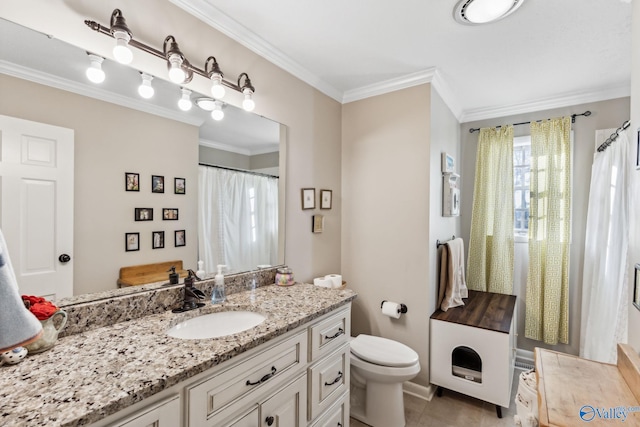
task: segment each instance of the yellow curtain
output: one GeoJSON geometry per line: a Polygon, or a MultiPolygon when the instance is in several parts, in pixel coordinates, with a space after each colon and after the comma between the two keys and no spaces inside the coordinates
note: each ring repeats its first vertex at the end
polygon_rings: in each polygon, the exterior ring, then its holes
{"type": "Polygon", "coordinates": [[[498,128],[484,128],[480,130],[476,162],[476,169],[467,272],[467,287],[471,289],[488,292],[511,294],[513,286],[514,232],[513,187],[513,125],[498,128]]]}
{"type": "Polygon", "coordinates": [[[570,134],[571,122],[569,117],[531,123],[531,173],[530,196],[529,241],[529,263],[526,293],[525,337],[541,341],[549,344],[568,343],[568,289],[571,192],[571,151],[570,134]]]}

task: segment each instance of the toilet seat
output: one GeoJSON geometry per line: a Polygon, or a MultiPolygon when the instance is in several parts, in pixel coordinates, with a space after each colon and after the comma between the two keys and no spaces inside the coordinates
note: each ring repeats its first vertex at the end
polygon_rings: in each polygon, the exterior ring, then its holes
{"type": "Polygon", "coordinates": [[[360,334],[350,342],[350,348],[352,353],[363,361],[378,365],[392,367],[405,367],[413,365],[417,363],[419,359],[418,354],[411,348],[401,343],[381,337],[372,336],[364,334],[360,334]]]}

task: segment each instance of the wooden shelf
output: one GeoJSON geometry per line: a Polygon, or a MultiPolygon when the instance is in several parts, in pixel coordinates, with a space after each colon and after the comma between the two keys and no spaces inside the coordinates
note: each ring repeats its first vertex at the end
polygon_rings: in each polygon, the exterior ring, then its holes
{"type": "Polygon", "coordinates": [[[183,268],[183,264],[182,260],[169,261],[158,263],[123,267],[120,269],[119,278],[117,282],[120,287],[137,286],[156,282],[169,281],[169,271],[172,266],[175,266],[177,272],[181,278],[186,277],[188,273],[183,268]]]}

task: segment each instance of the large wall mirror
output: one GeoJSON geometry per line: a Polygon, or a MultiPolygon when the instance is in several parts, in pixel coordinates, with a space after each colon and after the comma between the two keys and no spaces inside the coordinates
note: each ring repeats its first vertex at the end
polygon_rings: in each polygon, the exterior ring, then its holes
{"type": "MultiPolygon", "coordinates": [[[[271,211],[271,239],[265,256],[255,254],[236,238],[229,238],[223,251],[234,253],[227,272],[243,272],[260,266],[284,264],[284,193],[286,126],[230,105],[223,106],[224,119],[218,121],[212,120],[210,113],[197,105],[199,98],[210,98],[209,94],[190,93],[192,107],[188,112],[177,108],[182,88],[160,78],[153,78],[154,97],[143,100],[137,93],[142,77],[136,69],[105,59],[101,66],[107,78],[100,84],[91,83],[84,74],[90,63],[88,52],[0,18],[0,86],[2,90],[0,114],[74,130],[73,229],[72,265],[73,271],[73,295],[77,296],[116,290],[120,267],[177,260],[183,261],[184,268],[197,269],[197,260],[207,257],[205,271],[212,274],[216,264],[230,262],[202,252],[203,232],[213,233],[218,230],[204,230],[199,219],[204,215],[202,188],[203,168],[261,178],[266,182],[278,176],[269,188],[272,202],[277,204],[271,211]],[[139,191],[126,191],[125,173],[138,174],[139,191]],[[137,208],[153,208],[153,220],[143,221],[136,217],[137,208]],[[136,250],[127,250],[125,234],[139,234],[136,250]],[[153,176],[164,177],[164,193],[152,191],[153,176]],[[159,231],[164,233],[162,245],[158,244],[159,231]],[[165,209],[176,217],[164,218],[165,209]],[[184,187],[175,192],[176,182],[184,187]],[[245,253],[253,255],[247,259],[241,259],[245,253]]],[[[248,241],[264,246],[259,235],[253,235],[248,241]]],[[[220,236],[211,235],[209,240],[218,241],[220,236]]],[[[115,292],[136,292],[135,288],[115,292]]],[[[251,76],[256,84],[259,76],[251,76]]],[[[11,225],[2,223],[3,230],[11,225]]],[[[219,217],[222,229],[224,219],[219,217]]],[[[10,251],[12,244],[7,237],[10,251]]]]}

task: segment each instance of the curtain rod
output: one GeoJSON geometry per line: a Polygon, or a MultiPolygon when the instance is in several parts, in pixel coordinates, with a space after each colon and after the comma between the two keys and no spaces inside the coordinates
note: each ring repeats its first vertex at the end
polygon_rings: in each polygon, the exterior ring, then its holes
{"type": "Polygon", "coordinates": [[[630,126],[630,120],[626,120],[622,125],[621,127],[617,128],[615,132],[610,135],[597,149],[598,152],[603,152],[612,142],[616,140],[620,133],[621,132],[626,129],[630,126]]]}
{"type": "Polygon", "coordinates": [[[234,168],[208,164],[204,163],[199,163],[200,166],[203,166],[215,168],[232,171],[245,173],[248,174],[267,177],[271,178],[275,178],[279,179],[279,176],[257,172],[234,168]]]}
{"type": "MultiPolygon", "coordinates": [[[[591,115],[592,113],[588,110],[581,114],[572,114],[571,117],[571,122],[575,124],[575,118],[579,116],[583,116],[587,117],[591,115]]],[[[514,123],[513,126],[528,124],[532,123],[530,121],[524,121],[526,122],[514,123]]],[[[480,130],[480,128],[471,128],[468,132],[472,133],[476,132],[480,130]]],[[[496,128],[500,128],[502,126],[496,126],[496,128]]],[[[541,120],[536,120],[539,121],[543,121],[541,120]]]]}

